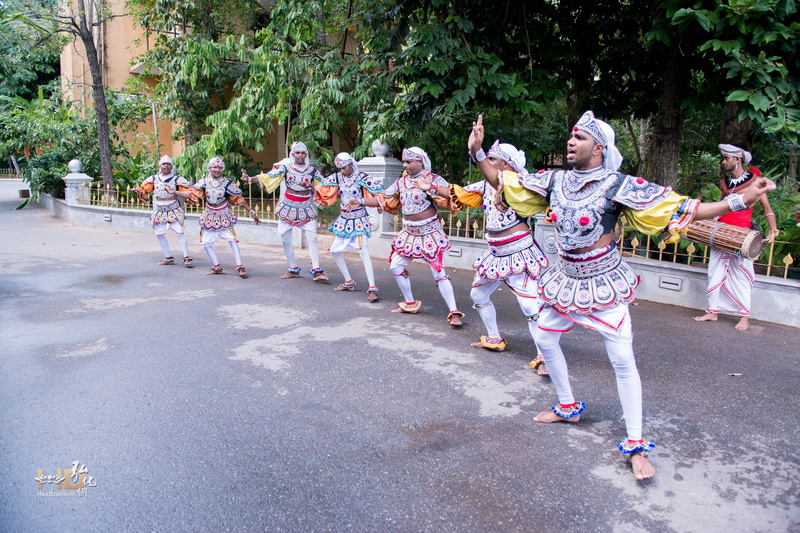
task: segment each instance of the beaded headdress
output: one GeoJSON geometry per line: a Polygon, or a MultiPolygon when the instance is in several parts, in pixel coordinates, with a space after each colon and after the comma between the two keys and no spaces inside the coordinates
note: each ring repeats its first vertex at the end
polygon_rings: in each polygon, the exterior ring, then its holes
{"type": "Polygon", "coordinates": [[[209,169],[213,166],[221,166],[223,171],[225,169],[225,165],[221,157],[212,157],[209,161],[207,165],[209,169]]]}
{"type": "Polygon", "coordinates": [[[615,145],[615,134],[613,128],[607,123],[596,118],[591,110],[585,112],[573,128],[574,131],[583,131],[589,133],[595,141],[595,143],[604,147],[603,154],[603,167],[614,172],[618,170],[623,160],[623,157],[615,145]]]}
{"type": "Polygon", "coordinates": [[[486,156],[501,159],[509,164],[515,172],[521,175],[527,174],[527,170],[525,169],[526,161],[525,152],[518,149],[511,144],[501,143],[497,139],[488,152],[486,156]]]}
{"type": "Polygon", "coordinates": [[[409,160],[413,161],[414,160],[421,161],[423,165],[423,169],[430,172],[432,167],[430,159],[425,151],[418,147],[412,147],[404,149],[402,155],[402,159],[405,161],[409,160]]]}

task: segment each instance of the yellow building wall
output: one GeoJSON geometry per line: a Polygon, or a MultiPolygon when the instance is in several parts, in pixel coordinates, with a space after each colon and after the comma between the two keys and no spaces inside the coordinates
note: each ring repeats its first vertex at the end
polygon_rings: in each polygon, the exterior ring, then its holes
{"type": "MultiPolygon", "coordinates": [[[[109,0],[105,6],[115,16],[98,27],[95,33],[95,41],[101,65],[104,87],[113,90],[122,90],[130,78],[138,77],[149,87],[154,87],[158,80],[151,77],[141,77],[133,59],[146,51],[147,44],[143,31],[127,13],[124,0],[109,0]]],[[[85,108],[93,105],[90,71],[84,47],[79,38],[65,45],[61,55],[61,83],[64,96],[81,107],[85,108]]],[[[175,157],[181,153],[185,145],[183,141],[176,141],[172,139],[177,127],[171,121],[159,119],[155,120],[152,115],[138,126],[136,131],[123,134],[123,143],[129,147],[131,155],[135,155],[144,143],[149,150],[155,150],[156,130],[161,154],[175,157]]],[[[275,132],[267,135],[267,145],[264,151],[249,154],[257,165],[267,168],[285,156],[285,128],[276,125],[275,132]]],[[[71,0],[72,11],[77,11],[77,1],[71,0]]]]}

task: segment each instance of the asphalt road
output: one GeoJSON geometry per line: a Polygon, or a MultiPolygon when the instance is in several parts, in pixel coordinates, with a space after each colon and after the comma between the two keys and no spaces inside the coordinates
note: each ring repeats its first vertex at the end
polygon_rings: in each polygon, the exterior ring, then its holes
{"type": "MultiPolygon", "coordinates": [[[[104,531],[491,532],[679,532],[800,531],[799,405],[800,330],[754,321],[749,333],[734,332],[732,316],[715,323],[694,323],[692,310],[648,302],[633,304],[635,347],[645,392],[645,436],[659,443],[650,458],[658,473],[653,480],[637,483],[615,444],[625,433],[613,377],[600,336],[578,328],[562,338],[576,394],[588,407],[579,424],[538,425],[531,418],[556,400],[551,384],[526,366],[534,354],[526,323],[508,290],[496,293],[501,329],[511,345],[505,353],[493,353],[468,346],[484,331],[468,297],[471,271],[451,272],[457,299],[467,316],[462,330],[450,329],[445,321],[446,309],[424,264],[412,264],[412,284],[424,307],[417,316],[389,313],[401,296],[384,261],[375,259],[381,302],[367,303],[365,277],[357,255],[346,256],[361,290],[342,294],[331,289],[341,280],[328,253],[322,261],[333,282],[314,284],[305,270],[301,279],[279,280],[286,266],[281,248],[243,243],[242,250],[251,278],[204,275],[210,264],[190,229],[195,268],[156,266],[161,252],[153,235],[72,227],[35,205],[16,212],[18,182],[0,181],[0,312],[0,456],[5,466],[0,492],[0,532],[104,531]],[[84,474],[83,487],[68,475],[75,461],[84,474]]],[[[224,243],[216,248],[226,267],[233,261],[224,243]]]]}

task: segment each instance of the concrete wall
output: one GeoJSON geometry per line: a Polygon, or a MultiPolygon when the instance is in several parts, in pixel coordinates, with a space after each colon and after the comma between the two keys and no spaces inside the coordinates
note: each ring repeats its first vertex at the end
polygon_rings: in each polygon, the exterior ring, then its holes
{"type": "MultiPolygon", "coordinates": [[[[702,311],[706,306],[705,294],[707,281],[706,269],[633,257],[626,259],[641,277],[641,284],[637,292],[638,299],[685,307],[702,311]]],[[[800,282],[796,280],[786,280],[756,274],[751,313],[753,319],[800,328],[800,282]]],[[[74,225],[123,231],[153,232],[146,211],[77,205],[68,206],[65,201],[42,195],[41,203],[56,216],[74,225]]],[[[452,248],[445,257],[445,266],[460,270],[472,270],[472,262],[485,250],[485,242],[481,240],[458,238],[451,238],[452,248]]],[[[257,226],[250,218],[240,218],[236,229],[243,242],[281,246],[277,233],[277,222],[267,221],[257,226]]],[[[392,215],[379,216],[379,229],[370,241],[370,252],[376,258],[384,259],[389,256],[393,236],[392,215]]],[[[553,262],[552,252],[547,245],[550,228],[537,224],[536,235],[553,262]]],[[[305,246],[300,231],[293,231],[295,247],[305,246]]],[[[189,228],[197,228],[198,215],[187,215],[189,228]]]]}

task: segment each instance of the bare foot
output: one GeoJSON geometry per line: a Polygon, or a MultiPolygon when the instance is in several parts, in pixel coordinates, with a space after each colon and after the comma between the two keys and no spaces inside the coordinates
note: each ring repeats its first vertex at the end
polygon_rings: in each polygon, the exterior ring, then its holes
{"type": "Polygon", "coordinates": [[[717,321],[718,317],[716,313],[706,313],[705,315],[693,317],[695,321],[717,321]]]}
{"type": "Polygon", "coordinates": [[[540,363],[537,370],[537,374],[540,376],[545,376],[549,375],[549,371],[547,369],[546,365],[544,362],[540,363]]]}
{"type": "Polygon", "coordinates": [[[735,327],[735,329],[740,331],[744,331],[748,330],[749,326],[749,319],[750,318],[742,316],[739,321],[735,327]]]}
{"type": "Polygon", "coordinates": [[[558,415],[550,409],[548,409],[534,417],[534,421],[542,423],[569,422],[578,422],[580,419],[580,415],[575,415],[569,418],[565,418],[558,415]]]}
{"type": "Polygon", "coordinates": [[[651,478],[655,475],[655,470],[645,455],[640,452],[639,453],[635,453],[630,456],[630,461],[634,475],[638,481],[651,478]]]}

